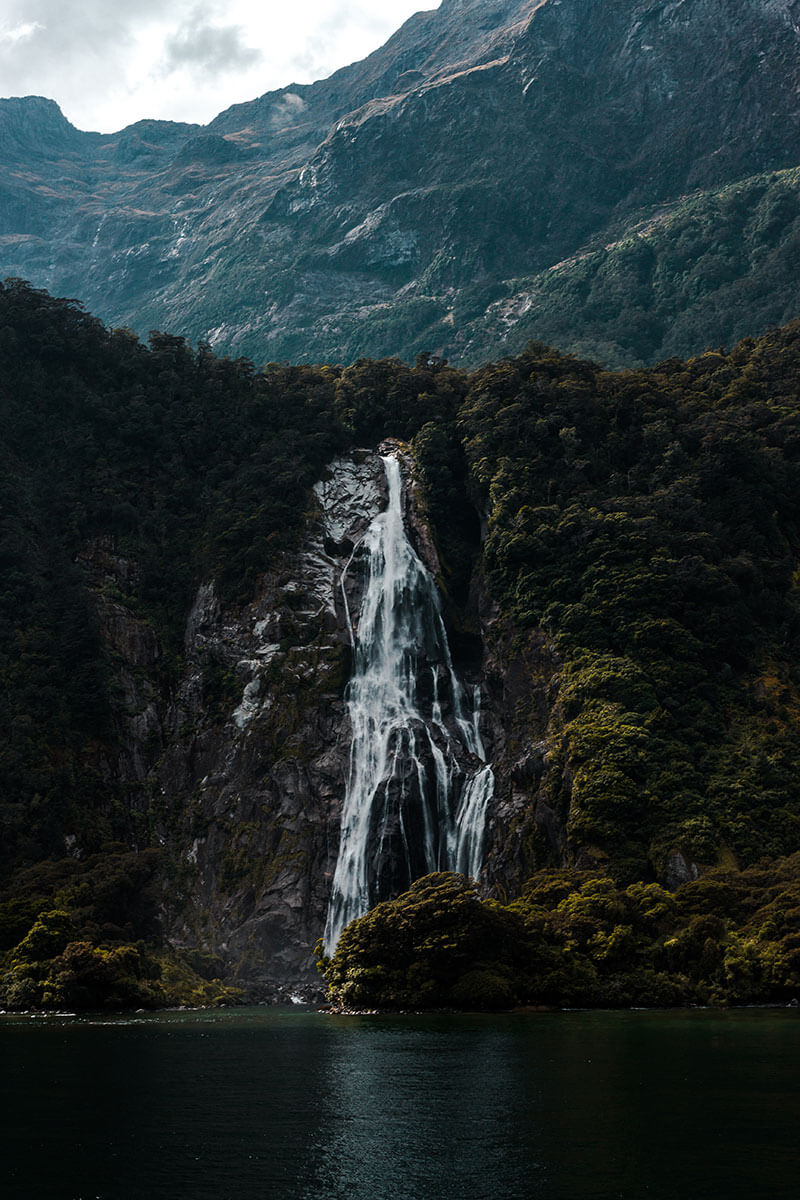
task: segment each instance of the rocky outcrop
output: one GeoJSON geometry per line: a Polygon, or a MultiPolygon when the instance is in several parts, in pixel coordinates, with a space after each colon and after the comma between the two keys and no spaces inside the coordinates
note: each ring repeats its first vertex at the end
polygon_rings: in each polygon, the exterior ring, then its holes
{"type": "MultiPolygon", "coordinates": [[[[312,949],[323,930],[339,848],[340,822],[350,761],[351,733],[344,691],[351,672],[351,636],[367,578],[357,562],[357,547],[373,517],[387,505],[386,475],[378,452],[363,450],[335,460],[313,489],[316,508],[298,550],[267,565],[252,603],[234,611],[221,603],[213,580],[199,586],[186,621],[183,662],[179,677],[171,676],[152,627],[135,612],[139,580],[137,565],[119,555],[110,539],[90,545],[81,558],[91,580],[96,610],[115,682],[118,754],[103,765],[108,778],[125,785],[140,833],[164,847],[169,865],[162,880],[161,907],[166,938],[174,947],[209,952],[225,964],[226,978],[257,1000],[319,990],[312,949]]],[[[487,647],[483,663],[462,664],[466,684],[481,686],[480,732],[497,780],[488,815],[484,885],[490,895],[512,896],[534,867],[564,861],[568,788],[554,801],[551,725],[557,702],[557,657],[545,640],[533,636],[525,647],[503,625],[476,581],[471,601],[487,647]]],[[[401,443],[387,441],[379,450],[399,456],[403,464],[405,525],[433,577],[441,570],[432,534],[420,508],[413,461],[401,443]]],[[[438,703],[441,716],[458,736],[443,679],[435,702],[426,676],[419,684],[422,704],[438,703]]]]}
{"type": "MultiPolygon", "coordinates": [[[[403,478],[401,501],[405,530],[434,580],[443,572],[418,488],[416,464],[404,444],[391,439],[374,451],[356,450],[333,461],[315,486],[307,528],[297,549],[266,564],[252,603],[238,609],[222,603],[213,579],[198,586],[186,619],[179,673],[139,610],[140,571],[108,538],[91,543],[83,554],[115,687],[116,751],[105,750],[101,767],[114,793],[129,796],[132,846],[161,845],[167,864],[161,879],[160,904],[164,934],[173,948],[205,952],[224,965],[226,979],[256,1000],[319,992],[312,948],[324,930],[340,848],[340,827],[351,760],[352,733],[345,690],[353,669],[351,649],[371,568],[360,544],[375,515],[388,505],[387,477],[380,454],[400,458],[403,478]]],[[[449,666],[433,647],[435,620],[408,585],[420,641],[408,650],[426,665],[416,672],[418,713],[436,714],[428,742],[420,714],[406,768],[393,769],[392,788],[411,793],[422,778],[439,780],[436,751],[460,780],[477,777],[485,754],[495,777],[487,812],[481,882],[486,895],[513,899],[534,869],[571,862],[567,831],[571,800],[570,766],[564,744],[559,682],[562,665],[552,644],[538,630],[521,634],[487,597],[478,566],[462,621],[480,634],[453,665],[466,688],[457,702],[449,666]],[[464,739],[456,704],[471,723],[474,688],[478,687],[478,742],[464,739]]],[[[367,855],[379,894],[388,897],[408,886],[408,872],[426,873],[428,839],[416,808],[387,788],[385,810],[397,803],[408,819],[389,824],[367,855]]],[[[676,879],[693,870],[678,855],[669,867],[676,879]]],[[[449,824],[441,842],[451,852],[449,824]]],[[[458,793],[449,795],[454,820],[458,793]]]]}
{"type": "MultiPolygon", "coordinates": [[[[241,609],[223,604],[212,579],[198,587],[186,619],[182,663],[176,677],[150,626],[137,611],[138,567],[116,551],[111,538],[94,543],[83,554],[115,684],[118,752],[102,764],[106,777],[130,796],[133,845],[161,844],[168,864],[161,881],[162,925],[174,948],[204,951],[225,964],[226,978],[257,1000],[318,991],[312,951],[325,926],[340,847],[340,826],[351,760],[352,732],[345,691],[353,669],[351,651],[365,587],[373,573],[360,543],[372,520],[388,503],[387,479],[380,454],[399,457],[403,474],[402,504],[405,531],[434,579],[443,571],[417,486],[417,468],[405,444],[393,440],[337,458],[314,487],[312,512],[299,547],[267,564],[252,602],[241,609]]],[[[485,894],[511,900],[536,869],[565,865],[602,866],[588,846],[577,860],[568,835],[572,807],[572,770],[561,695],[562,663],[555,648],[539,629],[523,631],[497,609],[485,591],[478,562],[462,623],[478,633],[453,665],[464,685],[464,715],[471,721],[473,688],[479,688],[480,755],[471,742],[462,744],[449,668],[430,648],[432,623],[421,610],[421,594],[409,586],[406,602],[417,606],[419,640],[408,651],[419,656],[413,753],[394,773],[383,808],[406,812],[407,819],[370,832],[369,862],[381,897],[405,890],[409,870],[425,874],[428,839],[414,804],[406,811],[395,793],[411,794],[421,779],[438,779],[434,745],[461,779],[477,775],[484,752],[495,778],[487,813],[481,883],[485,894]],[[428,762],[422,714],[437,713],[428,762]]],[[[664,872],[670,886],[697,876],[697,869],[677,847],[664,872]]]]}
{"type": "Polygon", "coordinates": [[[565,865],[569,857],[566,829],[570,803],[569,773],[558,752],[559,699],[558,674],[561,663],[556,650],[540,632],[531,633],[524,641],[495,613],[484,614],[483,634],[486,651],[483,673],[484,711],[496,784],[487,830],[487,857],[483,881],[489,893],[503,899],[513,898],[533,871],[544,867],[565,865]]]}
{"type": "Polygon", "coordinates": [[[126,598],[135,593],[140,583],[140,573],[136,564],[115,551],[113,539],[105,538],[94,541],[79,558],[93,589],[96,611],[115,682],[115,713],[118,724],[117,757],[107,759],[102,766],[102,772],[108,779],[123,780],[134,786],[135,807],[142,809],[147,805],[137,788],[143,786],[164,748],[168,734],[165,722],[166,715],[160,677],[161,649],[152,627],[132,610],[126,598]]]}
{"type": "Polygon", "coordinates": [[[298,552],[265,573],[257,601],[232,616],[221,611],[210,584],[200,589],[187,628],[187,672],[177,698],[177,725],[209,714],[209,672],[221,672],[226,683],[219,719],[196,735],[171,747],[157,769],[156,780],[165,794],[182,798],[178,827],[170,835],[184,851],[186,885],[192,896],[171,932],[177,943],[203,944],[226,960],[233,978],[253,995],[271,995],[279,986],[317,987],[311,949],[322,930],[338,845],[338,824],[347,770],[349,745],[343,696],[349,665],[349,635],[340,578],[355,544],[385,500],[380,462],[367,453],[336,461],[314,490],[320,508],[298,552]]]}

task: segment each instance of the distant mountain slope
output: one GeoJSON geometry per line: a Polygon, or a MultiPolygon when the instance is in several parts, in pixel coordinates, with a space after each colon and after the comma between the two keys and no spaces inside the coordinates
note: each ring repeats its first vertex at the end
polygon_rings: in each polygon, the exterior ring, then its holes
{"type": "MultiPolygon", "coordinates": [[[[728,256],[722,275],[707,274],[701,304],[680,269],[659,279],[652,318],[602,318],[577,286],[556,287],[539,273],[589,251],[600,281],[617,269],[619,250],[654,206],[683,204],[682,196],[710,194],[705,212],[713,213],[719,188],[800,164],[800,3],[796,0],[494,0],[445,0],[438,10],[416,14],[376,53],[314,85],[289,87],[227,110],[205,128],[144,120],[114,135],[80,134],[48,100],[0,101],[0,273],[24,276],[54,292],[76,296],[108,321],[137,329],[167,328],[253,359],[349,360],[362,355],[412,354],[423,347],[470,363],[519,344],[519,336],[556,336],[560,346],[591,346],[601,357],[618,362],[648,361],[674,345],[685,353],[790,316],[793,301],[749,304],[748,294],[769,292],[774,278],[761,253],[728,256]],[[735,281],[742,281],[736,305],[729,298],[735,281]],[[523,298],[543,294],[542,307],[523,298]]],[[[775,206],[760,244],[766,256],[785,239],[796,209],[775,206]]],[[[736,222],[721,213],[726,238],[736,222]]],[[[672,222],[659,233],[663,254],[672,222]]]]}
{"type": "MultiPolygon", "coordinates": [[[[752,177],[718,190],[703,192],[626,223],[611,241],[601,237],[578,254],[528,279],[504,281],[501,295],[476,316],[457,320],[456,357],[470,364],[494,354],[519,352],[532,337],[616,367],[634,366],[675,356],[685,357],[701,349],[734,344],[744,336],[786,323],[800,313],[800,168],[752,177]]],[[[427,332],[433,345],[441,335],[435,323],[427,332]]]]}

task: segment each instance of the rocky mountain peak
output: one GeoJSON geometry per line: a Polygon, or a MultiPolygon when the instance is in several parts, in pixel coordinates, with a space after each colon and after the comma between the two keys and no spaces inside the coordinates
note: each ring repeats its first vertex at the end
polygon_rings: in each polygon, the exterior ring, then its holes
{"type": "Polygon", "coordinates": [[[0,153],[6,161],[18,158],[45,156],[77,148],[88,135],[82,134],[67,120],[56,101],[38,96],[0,99],[0,153]]]}

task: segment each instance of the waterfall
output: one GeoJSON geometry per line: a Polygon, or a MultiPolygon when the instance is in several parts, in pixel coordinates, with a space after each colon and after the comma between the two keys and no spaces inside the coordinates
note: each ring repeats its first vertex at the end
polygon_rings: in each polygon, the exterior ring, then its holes
{"type": "Polygon", "coordinates": [[[454,669],[435,583],[407,537],[403,517],[401,467],[396,457],[383,457],[388,487],[388,507],[376,516],[352,554],[341,583],[353,652],[353,672],[346,696],[352,731],[348,784],[342,814],[340,845],[324,939],[326,953],[332,954],[344,926],[384,898],[406,889],[414,879],[433,871],[451,869],[475,875],[481,870],[486,811],[495,786],[480,734],[480,695],[477,687],[469,698],[454,669]],[[348,571],[362,570],[365,577],[360,611],[354,623],[348,604],[344,581],[348,571]]]}

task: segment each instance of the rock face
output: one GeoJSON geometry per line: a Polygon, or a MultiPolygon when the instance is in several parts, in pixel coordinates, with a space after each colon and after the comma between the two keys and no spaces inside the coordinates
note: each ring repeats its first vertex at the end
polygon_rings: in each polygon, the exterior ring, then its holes
{"type": "MultiPolygon", "coordinates": [[[[220,603],[212,580],[199,587],[186,623],[182,674],[170,683],[163,674],[161,650],[151,628],[116,597],[136,592],[137,566],[115,553],[111,542],[93,543],[81,557],[93,586],[96,609],[116,684],[119,754],[102,765],[107,778],[125,783],[148,843],[161,843],[170,865],[163,879],[162,919],[167,939],[176,947],[209,951],[225,963],[227,978],[256,1000],[321,993],[312,951],[325,926],[337,859],[353,737],[344,690],[352,672],[351,635],[368,582],[362,538],[373,519],[387,504],[387,479],[379,453],[363,450],[335,460],[313,490],[317,505],[299,549],[275,562],[263,575],[256,600],[242,610],[228,611],[220,603]]],[[[430,741],[429,775],[438,780],[435,758],[459,781],[483,771],[483,752],[493,766],[496,786],[488,808],[482,879],[488,894],[512,895],[536,866],[565,862],[569,785],[554,789],[548,737],[557,703],[557,657],[540,637],[521,650],[518,637],[504,635],[476,580],[472,602],[487,648],[481,665],[471,661],[461,702],[455,699],[453,673],[438,648],[432,659],[415,641],[406,656],[440,664],[418,681],[418,706],[436,717],[432,739],[414,716],[416,754],[394,771],[391,789],[421,786],[426,746],[430,741]],[[472,737],[472,685],[480,685],[481,702],[472,737]]],[[[391,830],[370,843],[370,858],[386,895],[404,890],[409,884],[407,860],[425,870],[457,864],[448,860],[425,865],[421,832],[404,828],[402,851],[391,830]]],[[[401,458],[406,484],[403,489],[405,529],[432,576],[439,570],[435,547],[416,498],[413,462],[397,443],[380,447],[401,458]]],[[[437,616],[418,614],[413,628],[426,629],[437,616]]],[[[450,824],[440,838],[453,840],[450,824]]]]}
{"type": "Polygon", "coordinates": [[[486,329],[499,339],[529,309],[531,293],[513,280],[570,261],[587,246],[615,242],[655,204],[800,162],[800,5],[794,0],[485,0],[445,0],[437,10],[417,14],[377,53],[313,86],[287,88],[229,109],[204,128],[145,120],[113,135],[79,134],[51,102],[36,98],[0,102],[0,159],[5,169],[0,194],[0,268],[59,294],[76,295],[104,319],[143,331],[166,327],[258,361],[280,358],[315,360],[434,350],[465,361],[486,348],[486,329]],[[501,293],[509,297],[502,315],[492,305],[501,293]]]}
{"type": "Polygon", "coordinates": [[[139,805],[171,857],[175,877],[164,884],[164,921],[172,944],[206,948],[223,958],[231,977],[255,998],[275,998],[283,988],[317,988],[311,950],[322,930],[338,845],[338,825],[350,749],[342,694],[349,670],[349,637],[339,580],[356,540],[386,501],[382,464],[367,451],[335,462],[315,490],[319,508],[300,549],[265,574],[257,600],[241,612],[224,612],[211,581],[199,588],[186,625],[185,668],[177,687],[166,692],[156,684],[158,648],[151,630],[121,604],[108,601],[100,587],[136,569],[103,547],[93,547],[84,558],[94,580],[102,634],[116,664],[122,715],[120,759],[106,768],[140,795],[139,805]]]}
{"type": "Polygon", "coordinates": [[[374,454],[333,462],[329,475],[315,489],[321,510],[298,553],[267,574],[258,601],[232,618],[219,610],[211,583],[200,589],[187,628],[187,673],[176,699],[173,723],[201,728],[208,703],[207,673],[210,661],[220,667],[230,686],[222,703],[232,706],[220,725],[175,743],[156,768],[155,778],[164,795],[181,798],[183,810],[175,836],[184,851],[193,900],[171,932],[177,943],[205,944],[226,959],[236,980],[256,995],[285,984],[318,986],[310,949],[322,930],[338,844],[338,824],[347,769],[349,745],[343,698],[349,663],[349,638],[338,581],[354,544],[384,502],[382,469],[374,454]]]}
{"type": "Polygon", "coordinates": [[[558,673],[560,662],[554,649],[540,633],[533,634],[522,648],[511,630],[498,628],[496,616],[484,620],[484,639],[492,645],[485,658],[482,683],[490,732],[496,789],[487,831],[487,858],[483,881],[492,894],[505,900],[514,897],[534,870],[546,866],[563,866],[569,861],[567,822],[571,800],[568,769],[558,761],[558,673]]]}

